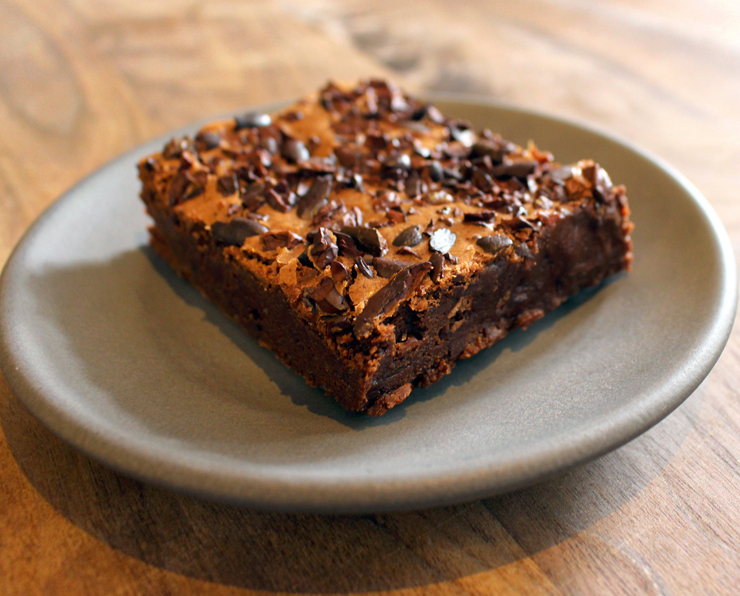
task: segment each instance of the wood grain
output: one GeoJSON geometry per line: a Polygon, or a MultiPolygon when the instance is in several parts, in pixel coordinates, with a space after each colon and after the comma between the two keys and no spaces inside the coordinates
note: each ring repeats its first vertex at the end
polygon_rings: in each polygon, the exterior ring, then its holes
{"type": "MultiPolygon", "coordinates": [[[[671,162],[701,189],[720,216],[736,248],[740,245],[740,6],[735,2],[536,0],[509,2],[283,0],[256,2],[17,0],[0,3],[0,264],[37,215],[73,183],[119,153],[159,133],[210,114],[301,95],[330,78],[351,79],[361,75],[388,75],[411,89],[477,93],[591,122],[631,139],[671,162]]],[[[662,423],[628,445],[592,463],[528,489],[479,502],[425,511],[356,517],[271,514],[207,502],[129,480],[97,464],[58,440],[29,414],[0,378],[0,594],[346,594],[375,592],[399,594],[736,594],[740,583],[740,341],[735,331],[720,361],[700,389],[662,423]]]]}

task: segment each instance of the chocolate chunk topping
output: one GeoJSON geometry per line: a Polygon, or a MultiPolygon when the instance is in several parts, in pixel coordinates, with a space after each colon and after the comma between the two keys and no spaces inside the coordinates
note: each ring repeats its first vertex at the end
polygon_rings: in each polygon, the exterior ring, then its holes
{"type": "Polygon", "coordinates": [[[393,246],[402,246],[413,247],[418,245],[423,241],[423,237],[421,233],[421,227],[418,225],[412,225],[400,232],[393,241],[393,246]]]}
{"type": "Polygon", "coordinates": [[[520,160],[507,164],[497,165],[489,170],[490,174],[496,177],[501,177],[508,176],[520,178],[524,178],[535,171],[537,165],[537,161],[524,160],[520,160]]]}
{"type": "Polygon", "coordinates": [[[355,259],[355,266],[360,273],[366,277],[371,279],[374,278],[374,273],[369,267],[367,263],[362,256],[357,256],[355,259]]]}
{"type": "Polygon", "coordinates": [[[272,122],[270,115],[263,113],[249,112],[235,117],[235,130],[239,130],[249,128],[265,127],[270,125],[272,122]]]}
{"type": "Polygon", "coordinates": [[[313,183],[307,192],[299,199],[298,203],[297,212],[299,216],[308,219],[312,219],[319,210],[327,203],[332,185],[332,178],[328,176],[319,176],[313,183]]]}
{"type": "Polygon", "coordinates": [[[408,255],[413,256],[418,259],[421,259],[421,256],[415,251],[413,249],[406,246],[403,246],[396,251],[396,254],[403,255],[408,255]]]}
{"type": "Polygon", "coordinates": [[[265,192],[264,196],[269,206],[279,212],[286,213],[291,209],[291,205],[286,201],[284,197],[277,193],[275,189],[269,189],[265,192]]]}
{"type": "Polygon", "coordinates": [[[439,282],[443,276],[445,267],[445,258],[441,253],[435,252],[430,256],[430,261],[432,268],[430,275],[431,278],[434,283],[439,283],[439,282]]]}
{"type": "Polygon", "coordinates": [[[495,220],[496,215],[496,211],[490,210],[484,210],[476,212],[468,212],[464,214],[463,219],[464,223],[471,223],[482,222],[489,223],[495,220]]]}
{"type": "Polygon", "coordinates": [[[338,255],[338,247],[333,241],[330,233],[328,229],[321,227],[316,234],[313,235],[313,243],[309,251],[309,256],[318,270],[322,270],[333,262],[338,255]]]}
{"type": "Polygon", "coordinates": [[[494,187],[494,183],[491,177],[485,172],[479,169],[476,169],[473,174],[471,180],[473,184],[483,192],[491,192],[494,187]]]}
{"type": "Polygon", "coordinates": [[[391,278],[387,284],[367,300],[364,310],[357,317],[353,329],[356,336],[361,338],[369,335],[373,328],[373,320],[388,313],[400,302],[412,294],[420,284],[423,278],[432,268],[432,263],[425,262],[412,265],[400,271],[391,278]]]}
{"type": "Polygon", "coordinates": [[[205,131],[199,133],[196,138],[196,142],[202,145],[204,150],[211,150],[216,148],[220,146],[221,141],[221,137],[217,134],[212,132],[205,131]]]}
{"type": "Polygon", "coordinates": [[[429,243],[430,250],[445,254],[454,246],[456,239],[456,235],[447,228],[442,228],[435,231],[430,238],[429,243]]]}
{"type": "Polygon", "coordinates": [[[573,166],[567,165],[550,170],[549,173],[553,180],[559,182],[563,182],[569,178],[573,175],[573,166]]]}
{"type": "Polygon", "coordinates": [[[171,181],[168,195],[169,205],[174,206],[182,202],[184,196],[188,188],[192,182],[192,178],[188,172],[184,171],[178,171],[171,181]]]}
{"type": "Polygon", "coordinates": [[[444,171],[439,161],[433,160],[429,165],[429,174],[432,181],[437,182],[441,180],[444,176],[444,171]]]}
{"type": "Polygon", "coordinates": [[[265,226],[251,219],[237,217],[228,222],[214,222],[211,226],[211,234],[217,242],[230,246],[241,246],[247,237],[263,234],[269,231],[265,226]]]}
{"type": "Polygon", "coordinates": [[[217,183],[217,190],[223,197],[230,196],[237,192],[238,188],[238,182],[236,177],[233,173],[232,175],[222,176],[218,178],[217,183]]]}
{"type": "Polygon", "coordinates": [[[358,149],[341,145],[334,148],[334,153],[336,156],[339,163],[346,168],[352,168],[359,163],[362,158],[362,154],[358,149]]]}
{"type": "Polygon", "coordinates": [[[295,139],[288,139],[282,144],[281,153],[282,157],[291,163],[296,163],[308,160],[310,158],[310,154],[307,148],[303,142],[295,139]]]}
{"type": "Polygon", "coordinates": [[[290,231],[284,231],[280,232],[270,232],[263,235],[262,238],[265,250],[275,250],[282,247],[290,249],[304,242],[304,239],[300,236],[290,231]]]}
{"type": "Polygon", "coordinates": [[[403,154],[399,154],[397,155],[392,155],[385,159],[383,163],[384,167],[391,169],[407,170],[411,168],[411,163],[409,155],[403,154]]]}
{"type": "Polygon", "coordinates": [[[308,293],[308,297],[315,301],[318,307],[324,312],[331,314],[336,314],[349,308],[343,297],[336,289],[333,280],[327,277],[323,277],[317,285],[308,293]]]}
{"type": "Polygon", "coordinates": [[[482,139],[471,146],[471,157],[476,158],[488,156],[494,163],[500,163],[509,152],[510,148],[505,145],[502,145],[490,139],[482,139]]]}
{"type": "Polygon", "coordinates": [[[491,235],[482,237],[477,240],[476,244],[486,252],[491,254],[495,254],[504,249],[512,245],[513,243],[511,239],[504,235],[498,234],[491,235]]]}
{"type": "Polygon", "coordinates": [[[335,236],[337,241],[340,256],[345,256],[351,258],[355,258],[365,253],[359,250],[351,236],[340,232],[335,232],[335,236]]]}
{"type": "Polygon", "coordinates": [[[359,248],[375,256],[382,256],[388,251],[386,239],[375,229],[356,226],[350,227],[342,227],[341,232],[346,234],[353,238],[359,248]]]}
{"type": "Polygon", "coordinates": [[[385,278],[389,278],[403,269],[412,265],[409,261],[383,257],[375,257],[373,260],[373,266],[380,277],[385,278]]]}

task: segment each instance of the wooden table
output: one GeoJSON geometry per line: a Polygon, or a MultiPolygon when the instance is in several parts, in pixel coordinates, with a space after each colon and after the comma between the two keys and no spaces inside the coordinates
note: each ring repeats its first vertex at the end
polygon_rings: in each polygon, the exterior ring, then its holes
{"type": "MultiPolygon", "coordinates": [[[[740,7],[733,1],[653,0],[394,1],[282,0],[249,3],[177,1],[11,0],[0,4],[0,265],[33,219],[66,188],[110,158],[152,136],[201,117],[309,92],[329,78],[352,79],[360,75],[387,75],[411,89],[478,93],[598,124],[631,139],[671,162],[701,189],[720,216],[737,248],[740,244],[740,7]]],[[[530,489],[474,503],[420,512],[349,517],[273,514],[208,503],[135,482],[107,470],[59,441],[30,415],[0,379],[0,594],[241,594],[274,593],[513,594],[740,594],[740,338],[736,331],[718,364],[699,390],[655,429],[606,457],[530,489]]]]}

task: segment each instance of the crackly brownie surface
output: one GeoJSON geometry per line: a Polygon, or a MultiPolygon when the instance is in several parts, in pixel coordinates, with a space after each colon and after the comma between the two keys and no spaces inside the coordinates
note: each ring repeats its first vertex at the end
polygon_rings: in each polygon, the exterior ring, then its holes
{"type": "Polygon", "coordinates": [[[413,387],[434,382],[460,360],[501,338],[514,326],[527,326],[573,293],[631,265],[629,210],[623,188],[612,184],[607,173],[590,159],[563,167],[533,145],[523,149],[486,130],[475,132],[467,122],[446,118],[433,107],[384,81],[370,80],[350,86],[328,85],[317,93],[276,114],[248,113],[203,127],[194,138],[173,139],[162,151],[139,162],[142,196],[155,222],[151,243],[181,273],[313,384],[325,386],[346,408],[380,414],[405,398],[413,387]],[[312,350],[323,350],[324,356],[301,354],[289,346],[291,333],[312,350]],[[344,384],[326,378],[338,365],[348,379],[344,384]],[[282,314],[271,319],[269,305],[282,314]]]}

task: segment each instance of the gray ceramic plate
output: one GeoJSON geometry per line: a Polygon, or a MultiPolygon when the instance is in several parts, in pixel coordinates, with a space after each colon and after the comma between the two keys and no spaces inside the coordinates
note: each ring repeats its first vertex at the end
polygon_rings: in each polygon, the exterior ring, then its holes
{"type": "Polygon", "coordinates": [[[408,401],[378,420],[346,413],[256,344],[171,271],[147,247],[146,218],[139,200],[134,165],[138,158],[161,147],[165,138],[156,139],[113,161],[77,185],[52,206],[25,235],[6,266],[0,287],[0,365],[18,397],[55,433],[84,452],[126,474],[189,493],[263,508],[323,512],[364,512],[432,506],[470,500],[523,486],[614,449],[658,422],[690,395],[712,368],[728,339],[737,305],[736,271],[727,235],[705,199],[677,172],[628,144],[580,125],[510,107],[440,98],[440,109],[503,133],[521,144],[532,138],[564,162],[591,156],[606,167],[616,182],[627,184],[635,223],[635,270],[580,294],[524,332],[520,331],[460,366],[432,388],[415,391],[408,401]]]}

